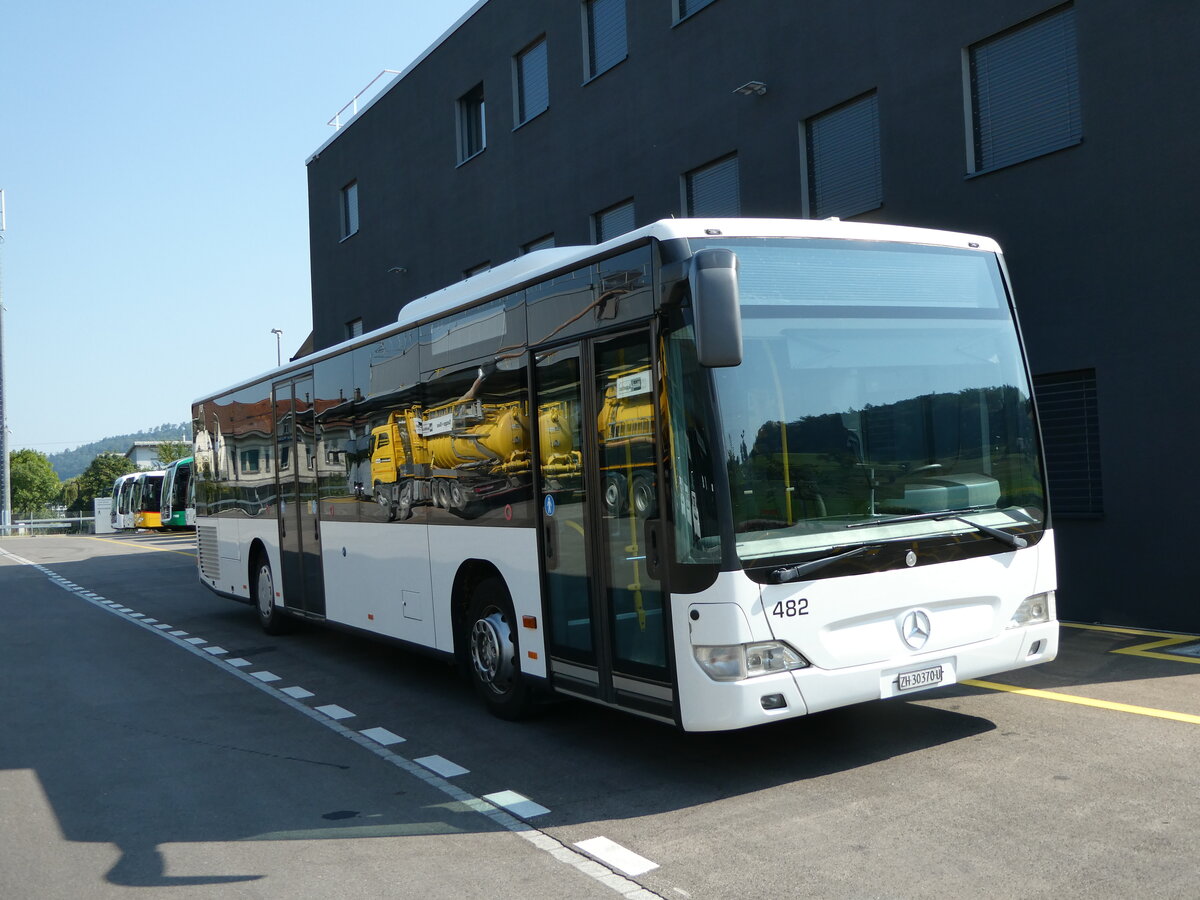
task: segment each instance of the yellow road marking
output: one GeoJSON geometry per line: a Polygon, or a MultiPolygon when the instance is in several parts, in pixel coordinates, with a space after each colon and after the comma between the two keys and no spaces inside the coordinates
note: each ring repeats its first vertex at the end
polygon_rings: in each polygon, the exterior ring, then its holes
{"type": "MultiPolygon", "coordinates": [[[[166,552],[175,553],[195,558],[195,553],[167,548],[156,547],[148,543],[140,543],[136,545],[138,549],[148,549],[160,552],[166,552]]],[[[101,541],[111,543],[130,549],[129,543],[131,542],[90,536],[86,536],[88,540],[101,541]]]]}
{"type": "Polygon", "coordinates": [[[1056,692],[1025,688],[978,680],[963,680],[962,684],[975,687],[1018,694],[1027,696],[1128,713],[1200,725],[1200,715],[1195,715],[1088,698],[1056,692]]]}
{"type": "Polygon", "coordinates": [[[1200,640],[1200,635],[1174,634],[1113,626],[1091,625],[1068,623],[1060,623],[1065,627],[1109,633],[1156,638],[1156,640],[1129,647],[1115,649],[1108,652],[1119,654],[1177,662],[1200,664],[1200,658],[1180,655],[1153,652],[1165,647],[1195,642],[1200,640]]]}

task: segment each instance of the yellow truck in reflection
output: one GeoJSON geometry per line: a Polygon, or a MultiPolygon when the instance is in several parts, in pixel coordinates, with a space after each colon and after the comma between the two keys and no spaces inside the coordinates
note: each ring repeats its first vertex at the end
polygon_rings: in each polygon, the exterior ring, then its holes
{"type": "MultiPolygon", "coordinates": [[[[370,431],[370,474],[375,501],[387,511],[388,521],[409,518],[413,506],[427,502],[468,518],[480,514],[490,501],[529,487],[531,471],[528,406],[525,401],[485,402],[470,395],[465,398],[427,409],[418,404],[389,412],[386,421],[370,431]]],[[[631,508],[640,516],[652,515],[655,508],[652,389],[649,369],[645,367],[610,377],[597,419],[602,475],[602,497],[607,515],[620,515],[631,508]]],[[[546,399],[538,408],[540,458],[538,471],[551,490],[578,490],[582,485],[582,457],[578,442],[579,398],[546,399]]]]}

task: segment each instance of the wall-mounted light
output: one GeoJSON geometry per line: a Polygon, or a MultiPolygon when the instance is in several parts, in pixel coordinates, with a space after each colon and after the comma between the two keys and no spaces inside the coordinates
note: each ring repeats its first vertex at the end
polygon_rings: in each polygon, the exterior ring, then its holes
{"type": "Polygon", "coordinates": [[[732,93],[750,96],[761,96],[765,94],[767,89],[766,84],[760,81],[750,81],[735,89],[732,93]]]}

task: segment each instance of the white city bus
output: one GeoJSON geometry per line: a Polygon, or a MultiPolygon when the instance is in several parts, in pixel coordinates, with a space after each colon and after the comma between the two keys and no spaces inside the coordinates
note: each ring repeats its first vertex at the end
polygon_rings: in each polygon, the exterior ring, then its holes
{"type": "Polygon", "coordinates": [[[275,633],[296,617],[358,630],[457,660],[493,712],[515,718],[543,693],[575,696],[700,731],[739,728],[867,700],[899,696],[1054,659],[1058,644],[1053,541],[1033,398],[1000,250],[990,238],[834,220],[662,220],[599,246],[541,250],[406,305],[394,323],[205,398],[193,407],[199,579],[217,593],[254,604],[263,627],[275,633]]]}

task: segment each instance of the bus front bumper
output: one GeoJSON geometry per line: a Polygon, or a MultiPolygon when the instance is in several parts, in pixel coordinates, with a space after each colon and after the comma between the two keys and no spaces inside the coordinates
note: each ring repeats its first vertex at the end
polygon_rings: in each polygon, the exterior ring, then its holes
{"type": "Polygon", "coordinates": [[[866,665],[836,669],[811,667],[733,682],[717,682],[707,677],[693,660],[680,674],[680,694],[690,695],[684,703],[683,728],[688,731],[708,731],[736,729],[873,700],[918,695],[932,689],[1050,661],[1058,654],[1059,628],[1057,621],[1005,630],[989,640],[932,653],[908,655],[866,665]]]}

